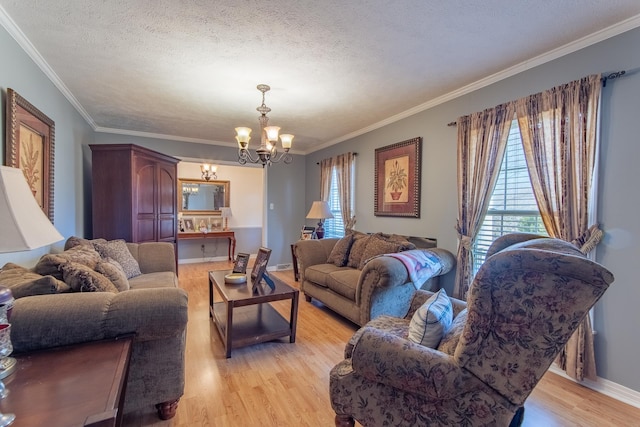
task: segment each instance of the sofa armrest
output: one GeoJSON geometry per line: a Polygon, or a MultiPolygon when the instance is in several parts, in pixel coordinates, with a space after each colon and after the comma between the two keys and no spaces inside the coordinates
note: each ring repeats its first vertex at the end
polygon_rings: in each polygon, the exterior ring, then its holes
{"type": "Polygon", "coordinates": [[[135,341],[144,341],[176,336],[185,330],[187,322],[187,295],[183,290],[176,288],[156,288],[125,291],[117,294],[105,292],[44,295],[21,298],[16,300],[11,319],[11,339],[16,353],[111,338],[126,334],[135,333],[135,341]]]}
{"type": "Polygon", "coordinates": [[[339,239],[337,238],[329,238],[325,239],[300,240],[294,243],[294,252],[297,259],[299,273],[303,282],[305,269],[311,266],[326,263],[329,256],[333,248],[339,239]]]}
{"type": "Polygon", "coordinates": [[[177,273],[175,250],[174,244],[167,242],[146,242],[144,243],[127,243],[127,246],[134,257],[139,263],[140,269],[143,274],[156,272],[169,271],[177,273]]]}
{"type": "Polygon", "coordinates": [[[369,380],[411,393],[420,394],[430,399],[439,400],[451,399],[477,387],[478,380],[456,363],[454,358],[444,353],[409,341],[384,331],[366,326],[364,331],[354,348],[351,360],[354,372],[369,380]]]}

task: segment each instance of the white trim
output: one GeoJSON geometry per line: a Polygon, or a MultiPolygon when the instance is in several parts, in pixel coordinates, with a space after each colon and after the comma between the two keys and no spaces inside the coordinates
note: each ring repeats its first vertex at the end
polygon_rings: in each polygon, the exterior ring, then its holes
{"type": "Polygon", "coordinates": [[[632,17],[597,32],[574,41],[516,65],[467,85],[429,101],[366,127],[316,146],[304,154],[308,154],[356,137],[411,116],[487,86],[535,67],[569,54],[632,29],[640,26],[640,14],[632,17]]]}
{"type": "Polygon", "coordinates": [[[215,257],[204,257],[185,259],[180,259],[178,260],[178,264],[185,264],[200,263],[209,262],[222,261],[226,261],[233,262],[228,260],[228,256],[219,256],[215,257]]]}
{"type": "Polygon", "coordinates": [[[588,388],[617,400],[640,409],[640,392],[631,389],[614,382],[598,377],[597,381],[585,380],[581,382],[576,381],[554,364],[552,364],[548,371],[556,374],[567,379],[582,385],[588,388]]]}
{"type": "MultiPolygon", "coordinates": [[[[366,127],[318,145],[307,151],[292,152],[292,154],[306,155],[401,120],[494,83],[553,60],[640,26],[640,14],[639,14],[545,53],[470,84],[366,127]]],[[[189,138],[117,129],[98,127],[90,116],[36,49],[7,13],[0,4],[0,23],[62,93],[96,132],[115,133],[126,135],[228,146],[236,144],[195,138],[189,138]]]]}

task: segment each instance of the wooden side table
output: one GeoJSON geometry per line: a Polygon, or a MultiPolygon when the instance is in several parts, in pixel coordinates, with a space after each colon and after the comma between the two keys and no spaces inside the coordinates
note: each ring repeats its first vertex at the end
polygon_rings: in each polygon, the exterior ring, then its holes
{"type": "Polygon", "coordinates": [[[17,370],[4,380],[9,395],[0,401],[0,413],[14,413],[17,417],[11,427],[30,426],[86,426],[97,427],[120,426],[122,421],[122,412],[133,337],[127,337],[115,340],[99,341],[38,351],[14,356],[17,360],[17,370]]]}
{"type": "Polygon", "coordinates": [[[235,259],[236,240],[234,231],[228,230],[226,231],[219,231],[197,232],[182,232],[178,233],[178,240],[191,239],[228,239],[228,259],[231,260],[235,259]]]}

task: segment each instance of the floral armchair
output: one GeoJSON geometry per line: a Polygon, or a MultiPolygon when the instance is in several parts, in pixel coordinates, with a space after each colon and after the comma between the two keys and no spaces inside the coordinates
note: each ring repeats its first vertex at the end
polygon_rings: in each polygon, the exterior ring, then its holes
{"type": "Polygon", "coordinates": [[[525,401],[589,310],[602,295],[613,280],[613,275],[604,267],[589,260],[572,244],[555,239],[541,238],[513,244],[513,236],[496,239],[490,256],[478,272],[469,291],[466,310],[460,311],[464,303],[453,299],[454,318],[452,326],[436,350],[406,340],[412,314],[430,296],[429,292],[417,291],[408,314],[403,319],[383,316],[369,322],[354,335],[345,351],[345,359],[333,368],[330,375],[330,394],[332,406],[336,413],[336,426],[354,426],[354,419],[366,426],[508,426],[516,413],[520,416],[525,401]]]}

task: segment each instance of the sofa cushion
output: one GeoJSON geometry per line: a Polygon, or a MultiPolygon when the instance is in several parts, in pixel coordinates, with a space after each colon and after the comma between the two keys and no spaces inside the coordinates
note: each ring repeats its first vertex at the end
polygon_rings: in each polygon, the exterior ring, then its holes
{"type": "Polygon", "coordinates": [[[63,282],[50,275],[44,276],[38,274],[18,265],[11,263],[6,263],[0,271],[0,285],[4,286],[10,289],[14,299],[36,295],[52,294],[70,291],[70,287],[63,282]]]}
{"type": "Polygon", "coordinates": [[[342,238],[338,240],[331,251],[327,260],[327,263],[332,263],[339,267],[345,266],[347,262],[349,254],[353,241],[353,234],[349,233],[342,238]]]}
{"type": "Polygon", "coordinates": [[[398,242],[389,241],[382,239],[375,235],[369,239],[365,248],[364,249],[358,269],[362,270],[367,261],[376,256],[388,253],[394,253],[400,251],[404,247],[409,247],[408,241],[406,245],[398,242]]]}
{"type": "Polygon", "coordinates": [[[354,239],[349,252],[347,263],[347,267],[355,268],[359,268],[363,253],[368,243],[372,236],[367,234],[357,232],[353,232],[354,239]]]}
{"type": "Polygon", "coordinates": [[[128,280],[143,273],[141,273],[138,261],[133,256],[129,250],[124,240],[120,239],[101,243],[95,243],[94,247],[103,258],[112,258],[121,265],[128,280]]]}
{"type": "Polygon", "coordinates": [[[305,279],[315,284],[323,287],[327,287],[326,282],[329,274],[338,271],[348,269],[348,267],[338,267],[333,264],[326,263],[324,264],[317,264],[309,267],[305,269],[304,275],[305,279]]]}
{"type": "Polygon", "coordinates": [[[361,271],[353,269],[342,269],[344,270],[335,271],[329,274],[326,280],[326,286],[333,291],[355,303],[356,295],[356,291],[361,271]]]}
{"type": "Polygon", "coordinates": [[[74,262],[67,262],[60,265],[64,280],[74,291],[85,292],[107,292],[118,293],[118,290],[112,282],[105,276],[82,264],[74,262]]]}
{"type": "Polygon", "coordinates": [[[452,323],[448,330],[445,333],[437,348],[440,351],[450,355],[453,355],[460,339],[463,330],[467,320],[467,310],[465,309],[461,312],[454,318],[452,323]]]}
{"type": "Polygon", "coordinates": [[[412,236],[407,236],[407,240],[411,243],[414,244],[417,249],[428,249],[437,247],[437,240],[428,238],[412,236]]]}
{"type": "Polygon", "coordinates": [[[107,241],[104,239],[97,239],[91,240],[82,238],[75,236],[70,236],[65,243],[64,249],[65,251],[74,247],[81,245],[89,246],[93,247],[93,243],[101,243],[107,241]]]}
{"type": "Polygon", "coordinates": [[[116,287],[120,291],[124,291],[129,290],[129,282],[124,271],[122,267],[118,262],[108,256],[107,258],[102,260],[98,262],[95,268],[95,271],[107,277],[116,287]]]}
{"type": "Polygon", "coordinates": [[[410,322],[409,329],[408,339],[416,343],[432,348],[437,348],[445,332],[451,326],[453,311],[452,304],[444,289],[441,289],[430,297],[414,314],[410,322]]]}
{"type": "Polygon", "coordinates": [[[93,247],[84,245],[79,245],[60,253],[54,254],[47,254],[42,256],[34,268],[35,272],[42,275],[51,275],[60,280],[63,280],[62,272],[59,268],[61,264],[68,262],[78,263],[86,266],[93,270],[97,264],[101,259],[100,255],[93,247]]]}
{"type": "Polygon", "coordinates": [[[129,279],[129,283],[130,289],[164,288],[169,287],[178,287],[178,279],[174,272],[167,271],[162,272],[158,272],[146,273],[129,279]]]}

